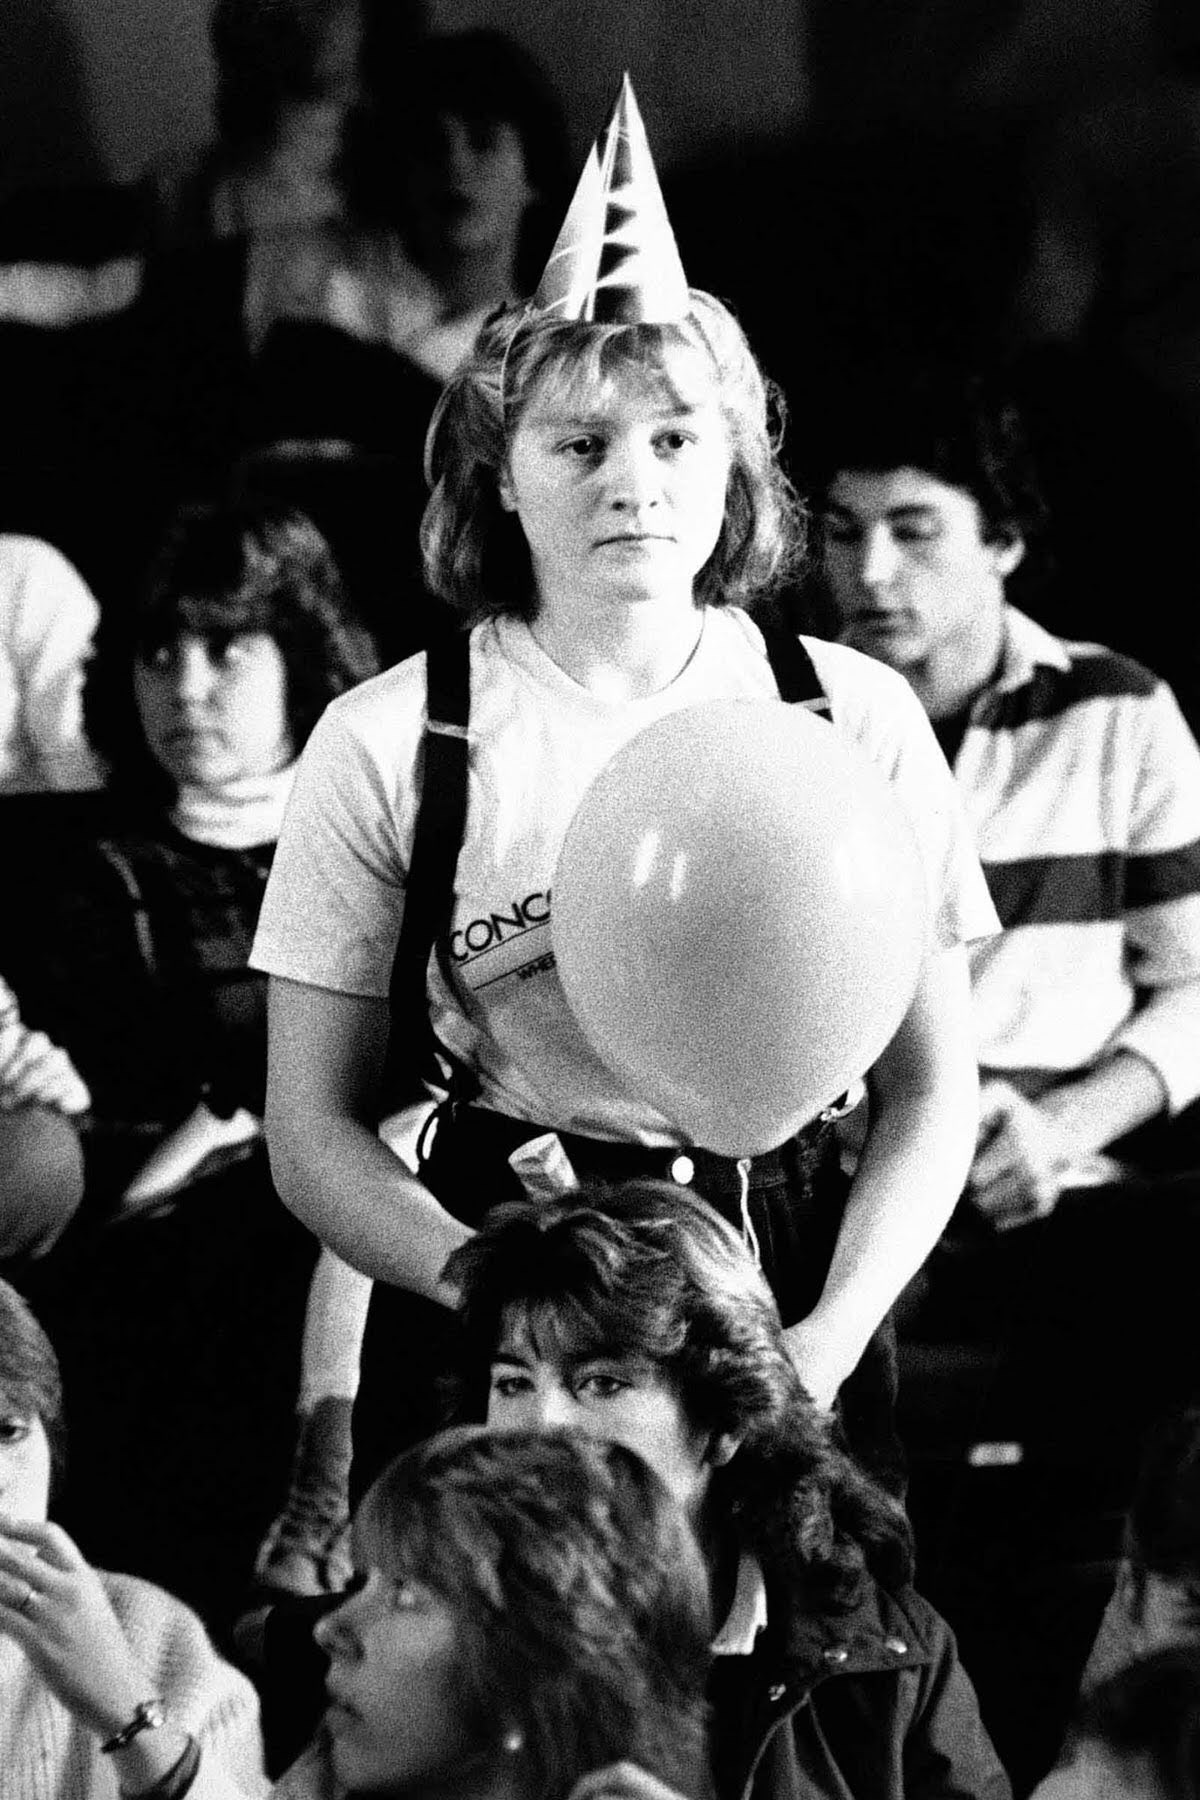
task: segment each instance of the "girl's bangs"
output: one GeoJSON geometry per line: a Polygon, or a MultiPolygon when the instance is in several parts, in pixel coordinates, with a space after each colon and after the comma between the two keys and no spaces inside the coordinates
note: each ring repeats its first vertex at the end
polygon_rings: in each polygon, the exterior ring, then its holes
{"type": "Polygon", "coordinates": [[[694,404],[699,392],[714,386],[715,372],[712,356],[702,337],[685,323],[678,325],[573,326],[558,329],[542,346],[530,346],[530,362],[522,384],[525,390],[517,417],[533,402],[549,395],[565,407],[575,406],[585,415],[589,407],[604,403],[616,392],[631,383],[679,408],[694,404]]]}
{"type": "Polygon", "coordinates": [[[145,610],[138,624],[137,647],[139,653],[154,652],[186,633],[210,642],[226,642],[239,635],[261,632],[274,635],[274,611],[269,594],[261,590],[248,593],[171,595],[152,602],[145,610]]]}

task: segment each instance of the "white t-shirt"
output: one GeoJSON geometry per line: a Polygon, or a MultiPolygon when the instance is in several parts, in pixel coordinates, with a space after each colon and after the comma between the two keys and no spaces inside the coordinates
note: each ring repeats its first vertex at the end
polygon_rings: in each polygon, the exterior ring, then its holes
{"type": "MultiPolygon", "coordinates": [[[[550,954],[550,888],[565,831],[591,779],[634,734],[679,708],[716,698],[766,698],[778,693],[761,636],[743,612],[710,608],[693,658],[669,687],[648,697],[613,702],[584,690],[544,654],[524,623],[506,617],[475,628],[471,642],[471,752],[467,822],[450,937],[430,966],[431,1017],[440,1040],[479,1075],[481,1105],[558,1130],[661,1146],[680,1141],[668,1121],[610,1073],[591,1050],[567,1006],[550,954]]],[[[425,718],[425,658],[418,655],[338,698],[324,714],[303,754],[269,881],[251,960],[254,967],[296,981],[360,996],[387,996],[416,810],[414,766],[425,718]]],[[[998,929],[951,776],[920,706],[902,677],[844,646],[804,640],[832,706],[835,729],[861,746],[892,784],[916,834],[933,902],[932,940],[946,947],[998,929]]]]}

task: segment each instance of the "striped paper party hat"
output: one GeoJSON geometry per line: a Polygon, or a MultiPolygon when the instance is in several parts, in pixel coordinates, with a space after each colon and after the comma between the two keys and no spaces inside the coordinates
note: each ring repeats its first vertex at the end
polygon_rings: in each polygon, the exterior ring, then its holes
{"type": "Polygon", "coordinates": [[[606,128],[589,155],[562,227],[531,304],[533,314],[600,323],[677,323],[685,317],[689,307],[688,286],[664,203],[639,108],[627,73],[606,128]]]}

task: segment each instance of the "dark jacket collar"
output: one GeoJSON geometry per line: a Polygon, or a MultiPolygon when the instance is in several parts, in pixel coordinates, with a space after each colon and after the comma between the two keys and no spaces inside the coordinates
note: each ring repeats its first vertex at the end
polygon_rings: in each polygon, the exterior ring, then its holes
{"type": "Polygon", "coordinates": [[[818,1680],[834,1675],[924,1666],[935,1660],[936,1650],[918,1598],[910,1587],[891,1594],[870,1577],[864,1577],[857,1600],[845,1610],[817,1609],[805,1594],[801,1583],[767,1572],[768,1624],[760,1644],[759,1657],[775,1683],[783,1681],[792,1692],[804,1692],[818,1680]]]}

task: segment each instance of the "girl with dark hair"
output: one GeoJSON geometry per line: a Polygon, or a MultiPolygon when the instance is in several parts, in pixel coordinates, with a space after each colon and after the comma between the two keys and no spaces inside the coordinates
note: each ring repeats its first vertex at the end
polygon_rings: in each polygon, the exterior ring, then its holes
{"type": "Polygon", "coordinates": [[[24,1012],[68,1052],[92,1095],[84,1129],[89,1189],[112,1203],[123,1191],[131,1211],[183,1185],[207,1159],[239,1153],[257,1137],[262,1101],[265,1025],[263,983],[246,969],[250,940],[298,754],[325,704],[378,667],[372,642],[348,610],[328,547],[307,518],[271,506],[192,507],[175,521],[132,616],[107,620],[86,677],[84,722],[109,771],[110,801],[101,834],[72,845],[66,866],[30,874],[18,991],[24,1012]]]}
{"type": "Polygon", "coordinates": [[[650,1460],[687,1512],[705,1557],[717,1636],[710,1694],[717,1789],[723,1800],[794,1800],[851,1795],[890,1800],[1007,1796],[1009,1792],[945,1621],[911,1588],[912,1544],[904,1510],[834,1445],[830,1424],[803,1391],[787,1349],[775,1302],[738,1233],[692,1193],[665,1183],[631,1182],[612,1189],[585,1189],[559,1201],[498,1207],[448,1262],[445,1278],[462,1293],[458,1406],[502,1430],[571,1427],[635,1450],[650,1460]]]}
{"type": "Polygon", "coordinates": [[[274,1800],[304,1800],[335,1791],[401,1796],[448,1794],[475,1800],[568,1800],[589,1777],[589,1792],[664,1794],[668,1787],[694,1800],[708,1797],[704,1694],[710,1627],[704,1566],[689,1529],[666,1489],[639,1457],[571,1434],[460,1429],[442,1434],[397,1459],[366,1494],[353,1523],[356,1586],[317,1626],[316,1637],[329,1658],[327,1711],[320,1740],[274,1789],[274,1800]],[[642,1774],[612,1770],[616,1763],[633,1764],[642,1774]]]}
{"type": "Polygon", "coordinates": [[[266,1792],[256,1698],[248,1680],[219,1657],[198,1618],[176,1598],[143,1580],[92,1569],[66,1532],[46,1521],[53,1477],[60,1471],[63,1452],[61,1384],[57,1360],[47,1336],[15,1289],[0,1280],[0,1693],[0,1765],[5,1800],[184,1800],[249,1800],[266,1792]]]}

